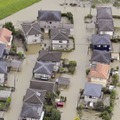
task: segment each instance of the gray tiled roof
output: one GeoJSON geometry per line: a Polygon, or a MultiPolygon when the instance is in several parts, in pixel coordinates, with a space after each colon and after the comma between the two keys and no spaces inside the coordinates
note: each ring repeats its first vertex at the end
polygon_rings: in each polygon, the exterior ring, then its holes
{"type": "Polygon", "coordinates": [[[48,10],[50,11],[46,10],[39,10],[38,13],[38,20],[41,21],[61,21],[61,12],[60,11],[56,11],[48,10]]]}
{"type": "Polygon", "coordinates": [[[45,90],[48,92],[55,92],[56,90],[56,86],[55,82],[44,81],[32,80],[30,82],[30,88],[34,89],[45,90]]]}
{"type": "Polygon", "coordinates": [[[92,36],[92,44],[95,45],[111,45],[110,36],[106,34],[105,35],[95,34],[93,35],[92,36]]]}
{"type": "Polygon", "coordinates": [[[24,102],[36,104],[43,104],[44,102],[46,91],[47,90],[41,90],[28,88],[26,92],[26,95],[24,97],[24,102]]]}
{"type": "Polygon", "coordinates": [[[3,74],[7,73],[7,63],[2,61],[0,61],[0,73],[4,73],[3,74]]]}
{"type": "Polygon", "coordinates": [[[97,22],[98,26],[97,24],[98,28],[99,33],[101,31],[114,31],[114,27],[113,20],[111,19],[99,19],[97,22]]]}
{"type": "Polygon", "coordinates": [[[69,78],[61,77],[59,78],[58,79],[58,85],[69,85],[70,83],[70,79],[69,78]]]}
{"type": "Polygon", "coordinates": [[[94,50],[92,54],[91,60],[90,61],[100,62],[101,63],[105,63],[109,64],[111,60],[111,53],[106,51],[94,50]]]}
{"type": "Polygon", "coordinates": [[[95,84],[87,82],[85,85],[84,89],[84,93],[82,93],[86,96],[100,97],[101,95],[102,85],[98,84],[95,84]]]}
{"type": "Polygon", "coordinates": [[[39,25],[37,22],[33,22],[29,23],[25,23],[21,24],[23,31],[25,35],[32,35],[41,34],[42,33],[39,25]]]}
{"type": "Polygon", "coordinates": [[[61,60],[62,52],[52,51],[41,50],[39,53],[39,55],[38,60],[45,61],[59,62],[61,60]]]}
{"type": "Polygon", "coordinates": [[[51,34],[51,39],[54,40],[69,40],[68,34],[69,35],[68,31],[65,29],[51,29],[51,33],[50,36],[51,34]]]}
{"type": "Polygon", "coordinates": [[[0,57],[1,59],[5,50],[5,45],[4,44],[0,44],[0,57]]]}
{"type": "Polygon", "coordinates": [[[39,104],[35,104],[27,103],[24,102],[20,116],[23,118],[27,118],[40,119],[41,114],[42,112],[43,106],[39,104]]]}
{"type": "Polygon", "coordinates": [[[100,19],[112,19],[112,11],[110,7],[97,7],[97,18],[100,19]]]}
{"type": "Polygon", "coordinates": [[[53,69],[53,68],[55,64],[51,62],[47,62],[37,61],[33,70],[33,73],[37,73],[41,74],[52,75],[53,69]]]}

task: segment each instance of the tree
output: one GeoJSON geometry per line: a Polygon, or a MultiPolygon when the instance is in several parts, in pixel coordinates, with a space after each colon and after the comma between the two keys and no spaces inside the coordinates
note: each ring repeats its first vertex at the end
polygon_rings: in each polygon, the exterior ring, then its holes
{"type": "Polygon", "coordinates": [[[61,119],[61,115],[60,111],[56,109],[52,109],[51,116],[51,120],[60,120],[61,119]]]}
{"type": "Polygon", "coordinates": [[[7,22],[1,27],[6,28],[11,31],[12,31],[12,34],[15,35],[16,31],[15,33],[15,29],[14,26],[12,22],[7,22]]]}
{"type": "Polygon", "coordinates": [[[112,84],[116,86],[118,82],[119,78],[118,74],[114,74],[112,77],[112,84]]]}
{"type": "Polygon", "coordinates": [[[99,111],[103,111],[105,107],[104,108],[104,103],[101,101],[99,101],[95,103],[95,109],[99,111]]]}

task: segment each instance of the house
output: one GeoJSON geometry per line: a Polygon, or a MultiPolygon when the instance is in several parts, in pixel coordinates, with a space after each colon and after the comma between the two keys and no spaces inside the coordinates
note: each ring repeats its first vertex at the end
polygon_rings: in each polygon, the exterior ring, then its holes
{"type": "Polygon", "coordinates": [[[91,43],[92,41],[91,46],[93,50],[102,50],[111,51],[112,47],[111,49],[111,45],[110,36],[106,34],[103,35],[99,34],[94,34],[93,36],[92,34],[92,38],[91,43]]]}
{"type": "Polygon", "coordinates": [[[49,29],[54,28],[59,28],[59,25],[61,21],[61,11],[57,11],[47,10],[40,10],[38,11],[38,15],[37,19],[39,23],[41,28],[44,28],[46,34],[47,32],[48,34],[49,29]]]}
{"type": "Polygon", "coordinates": [[[52,41],[51,45],[53,50],[66,50],[69,46],[70,45],[69,40],[70,42],[69,37],[69,32],[65,29],[51,29],[50,33],[51,39],[51,43],[52,41]]]}
{"type": "Polygon", "coordinates": [[[55,64],[51,62],[47,62],[37,61],[33,70],[33,76],[38,79],[49,80],[53,75],[53,69],[55,64]]]}
{"type": "Polygon", "coordinates": [[[41,50],[40,52],[39,50],[39,55],[37,60],[40,61],[47,62],[51,62],[49,61],[54,62],[56,62],[54,63],[62,61],[61,60],[62,52],[55,51],[51,51],[41,50]]]}
{"type": "Polygon", "coordinates": [[[114,24],[112,19],[104,19],[106,20],[102,19],[99,19],[96,24],[98,29],[97,32],[97,33],[102,34],[107,34],[111,36],[113,36],[114,32],[114,24]]]}
{"type": "Polygon", "coordinates": [[[12,34],[12,32],[6,28],[1,28],[0,31],[0,45],[1,43],[5,45],[7,50],[10,50],[13,37],[12,34]]]}
{"type": "Polygon", "coordinates": [[[97,7],[97,14],[96,18],[99,19],[112,19],[112,11],[110,7],[97,7]]]}
{"type": "Polygon", "coordinates": [[[3,85],[7,79],[6,77],[7,73],[7,63],[2,61],[0,61],[0,84],[3,85]]]}
{"type": "Polygon", "coordinates": [[[3,60],[6,56],[7,58],[8,53],[6,49],[6,48],[5,44],[2,44],[1,42],[0,47],[0,60],[3,60]]]}
{"type": "Polygon", "coordinates": [[[24,101],[22,109],[20,116],[21,119],[19,120],[23,119],[22,120],[26,119],[27,120],[31,119],[38,120],[43,120],[44,113],[43,108],[43,103],[44,105],[46,91],[44,90],[40,90],[28,88],[26,92],[26,95],[24,96],[23,103],[24,101]]]}
{"type": "Polygon", "coordinates": [[[27,102],[23,103],[22,110],[20,115],[20,119],[18,120],[43,120],[44,113],[43,108],[44,107],[40,105],[42,104],[38,104],[26,103],[27,102]]]}
{"type": "Polygon", "coordinates": [[[104,87],[107,85],[109,77],[110,71],[110,65],[106,64],[98,63],[96,64],[92,66],[91,65],[90,71],[88,77],[88,81],[92,83],[99,84],[100,84],[104,87]]]}
{"type": "Polygon", "coordinates": [[[46,81],[42,81],[34,80],[34,79],[30,81],[30,88],[33,89],[46,90],[48,92],[54,93],[57,89],[56,83],[54,82],[46,81]]]}
{"type": "Polygon", "coordinates": [[[26,41],[27,44],[34,44],[41,43],[43,39],[43,35],[40,28],[39,24],[36,22],[32,22],[30,23],[25,23],[21,24],[22,28],[26,41]]]}
{"type": "Polygon", "coordinates": [[[39,104],[43,105],[45,100],[46,90],[33,89],[29,88],[28,88],[25,95],[23,99],[23,101],[28,103],[39,104]]]}
{"type": "Polygon", "coordinates": [[[70,83],[70,79],[65,77],[58,77],[60,78],[56,79],[56,82],[59,87],[66,87],[67,88],[68,87],[70,83]]]}
{"type": "Polygon", "coordinates": [[[94,84],[94,83],[87,82],[85,85],[83,94],[84,96],[84,100],[86,103],[86,104],[90,102],[90,103],[94,103],[101,99],[102,97],[102,85],[98,84],[94,84]]]}
{"type": "Polygon", "coordinates": [[[103,51],[98,50],[94,50],[92,53],[92,55],[90,61],[92,64],[100,63],[109,64],[110,64],[111,60],[111,52],[103,51]]]}
{"type": "Polygon", "coordinates": [[[113,36],[114,32],[114,26],[112,14],[112,11],[110,7],[97,7],[97,12],[96,21],[97,33],[102,34],[110,34],[108,35],[113,36]]]}

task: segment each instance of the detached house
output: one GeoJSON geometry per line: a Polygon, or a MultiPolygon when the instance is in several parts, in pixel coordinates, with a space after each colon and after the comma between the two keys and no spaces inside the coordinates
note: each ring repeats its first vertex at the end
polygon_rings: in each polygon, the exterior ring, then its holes
{"type": "Polygon", "coordinates": [[[45,32],[48,33],[49,29],[54,28],[59,28],[59,27],[61,20],[61,12],[59,11],[45,10],[39,10],[38,13],[38,17],[37,18],[39,22],[41,28],[44,28],[45,32]]]}
{"type": "Polygon", "coordinates": [[[39,61],[48,62],[56,62],[54,63],[59,62],[60,62],[62,54],[62,52],[55,51],[51,51],[41,50],[40,52],[39,50],[39,55],[37,60],[39,61]]]}
{"type": "Polygon", "coordinates": [[[38,79],[49,80],[53,75],[53,68],[55,64],[51,62],[47,62],[37,61],[33,70],[33,76],[38,79]]]}
{"type": "Polygon", "coordinates": [[[22,109],[20,116],[20,120],[34,120],[32,119],[37,120],[43,120],[44,115],[43,106],[44,104],[46,91],[44,90],[32,89],[28,88],[25,97],[24,95],[23,103],[24,101],[22,109]]]}
{"type": "Polygon", "coordinates": [[[92,83],[88,82],[85,84],[83,95],[84,95],[84,101],[87,103],[85,104],[90,103],[94,103],[101,99],[102,97],[102,85],[92,83]]]}
{"type": "Polygon", "coordinates": [[[7,50],[10,50],[13,37],[12,34],[12,32],[6,28],[1,28],[0,31],[0,43],[4,44],[5,45],[7,50]]]}
{"type": "Polygon", "coordinates": [[[69,46],[70,45],[69,40],[69,32],[65,29],[51,29],[50,36],[51,36],[51,40],[52,44],[51,42],[52,46],[51,44],[53,50],[66,50],[69,46]]]}
{"type": "Polygon", "coordinates": [[[96,22],[97,32],[100,34],[110,34],[108,35],[113,36],[114,32],[114,25],[112,15],[112,11],[110,7],[98,7],[97,10],[96,22]]]}
{"type": "Polygon", "coordinates": [[[36,22],[32,22],[34,23],[25,23],[21,24],[24,35],[26,40],[27,44],[32,44],[41,43],[43,39],[43,35],[40,28],[39,24],[36,22]]]}
{"type": "Polygon", "coordinates": [[[96,35],[95,33],[93,36],[92,34],[92,38],[91,43],[92,41],[91,46],[93,50],[98,50],[111,51],[112,47],[111,49],[111,45],[110,36],[106,34],[103,35],[99,34],[96,35]]]}
{"type": "Polygon", "coordinates": [[[111,53],[106,51],[94,50],[92,53],[92,55],[90,61],[92,64],[100,63],[109,64],[110,64],[111,60],[111,53]]]}
{"type": "Polygon", "coordinates": [[[92,66],[91,67],[88,77],[88,81],[92,83],[99,84],[101,84],[104,88],[106,86],[109,78],[110,70],[110,65],[98,63],[92,66]]]}

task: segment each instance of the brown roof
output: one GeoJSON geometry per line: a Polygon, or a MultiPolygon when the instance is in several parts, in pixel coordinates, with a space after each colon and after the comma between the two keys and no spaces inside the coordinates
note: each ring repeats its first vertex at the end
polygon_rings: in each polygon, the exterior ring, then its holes
{"type": "Polygon", "coordinates": [[[10,38],[12,34],[13,33],[9,30],[5,28],[1,28],[3,29],[0,29],[0,41],[1,41],[6,44],[8,44],[10,42],[10,38]]]}
{"type": "Polygon", "coordinates": [[[98,78],[107,79],[108,78],[108,74],[110,67],[110,65],[98,63],[93,67],[91,67],[89,75],[90,78],[95,77],[93,78],[98,78]]]}

